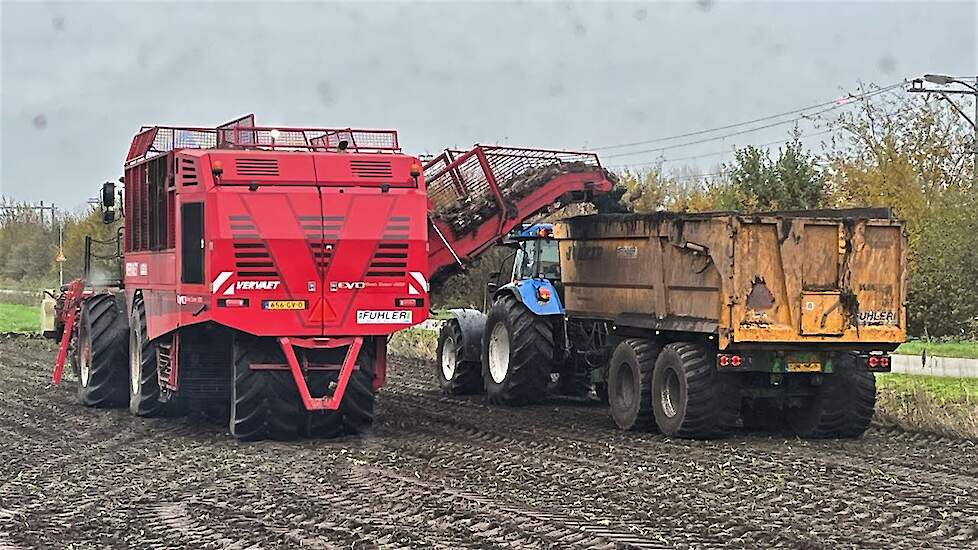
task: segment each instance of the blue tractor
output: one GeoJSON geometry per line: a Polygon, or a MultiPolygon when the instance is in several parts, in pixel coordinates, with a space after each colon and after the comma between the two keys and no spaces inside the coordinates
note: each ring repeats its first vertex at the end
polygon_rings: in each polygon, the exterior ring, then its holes
{"type": "Polygon", "coordinates": [[[558,244],[552,237],[553,225],[541,223],[527,226],[510,234],[503,244],[516,250],[502,262],[505,267],[512,260],[512,271],[492,273],[487,287],[486,312],[472,309],[450,309],[452,317],[443,324],[438,339],[436,373],[441,389],[449,394],[470,394],[484,391],[491,403],[516,405],[540,402],[551,392],[578,397],[606,396],[605,384],[600,380],[593,385],[592,374],[601,361],[587,352],[578,352],[581,346],[571,344],[572,339],[588,338],[594,335],[572,334],[576,326],[565,323],[558,244]]]}

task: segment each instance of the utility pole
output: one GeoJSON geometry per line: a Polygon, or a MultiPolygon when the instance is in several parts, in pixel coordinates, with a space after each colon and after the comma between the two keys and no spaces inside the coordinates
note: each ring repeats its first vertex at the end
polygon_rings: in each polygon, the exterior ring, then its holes
{"type": "Polygon", "coordinates": [[[952,107],[958,114],[967,120],[973,129],[974,135],[972,153],[974,158],[973,181],[978,188],[978,76],[973,78],[967,77],[955,77],[944,75],[927,74],[922,77],[911,81],[911,86],[907,91],[913,93],[935,93],[941,95],[952,107]],[[957,104],[952,101],[949,95],[969,95],[973,97],[975,102],[973,118],[968,116],[957,104]],[[924,82],[941,86],[941,88],[926,88],[924,82]],[[947,87],[953,85],[962,86],[966,89],[947,87]]]}

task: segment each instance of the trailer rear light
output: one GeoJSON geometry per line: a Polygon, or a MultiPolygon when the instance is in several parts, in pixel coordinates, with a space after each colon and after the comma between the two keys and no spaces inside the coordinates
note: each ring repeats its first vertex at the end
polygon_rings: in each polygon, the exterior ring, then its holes
{"type": "Polygon", "coordinates": [[[217,303],[218,307],[226,307],[230,308],[247,307],[249,306],[249,300],[246,298],[226,298],[228,299],[221,298],[223,299],[218,299],[217,303]]]}
{"type": "Polygon", "coordinates": [[[870,356],[868,359],[868,364],[870,368],[875,368],[880,366],[880,358],[877,356],[870,356]]]}
{"type": "Polygon", "coordinates": [[[536,293],[538,301],[543,302],[547,302],[551,299],[552,295],[551,291],[549,289],[541,287],[536,289],[536,293]]]}
{"type": "Polygon", "coordinates": [[[890,362],[891,364],[890,357],[888,356],[881,356],[880,359],[880,366],[884,368],[886,368],[890,367],[890,362]]]}
{"type": "Polygon", "coordinates": [[[743,358],[738,355],[730,355],[722,354],[718,356],[718,365],[721,367],[740,367],[743,363],[743,358]]]}
{"type": "Polygon", "coordinates": [[[424,307],[424,300],[420,298],[396,298],[395,303],[396,307],[424,307]]]}

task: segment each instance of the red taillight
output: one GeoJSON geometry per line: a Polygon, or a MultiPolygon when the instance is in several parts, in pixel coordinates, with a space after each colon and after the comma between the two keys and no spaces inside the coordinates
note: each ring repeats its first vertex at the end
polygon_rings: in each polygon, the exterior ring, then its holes
{"type": "Polygon", "coordinates": [[[540,288],[536,289],[537,299],[541,302],[548,302],[551,298],[552,295],[550,290],[546,288],[540,288]]]}
{"type": "Polygon", "coordinates": [[[236,298],[230,298],[226,299],[218,299],[218,307],[230,307],[234,308],[241,307],[247,307],[249,303],[248,299],[236,298]]]}
{"type": "Polygon", "coordinates": [[[424,307],[424,300],[420,298],[396,298],[395,303],[396,307],[424,307]]]}
{"type": "Polygon", "coordinates": [[[720,366],[723,367],[729,366],[730,362],[730,357],[726,355],[720,355],[718,361],[720,366]]]}
{"type": "Polygon", "coordinates": [[[742,359],[740,355],[735,355],[730,358],[730,364],[735,367],[739,367],[742,363],[742,359]]]}
{"type": "Polygon", "coordinates": [[[886,368],[890,367],[890,357],[888,356],[881,356],[880,359],[880,366],[886,368]]]}
{"type": "Polygon", "coordinates": [[[868,359],[868,363],[869,367],[874,368],[878,367],[880,364],[880,357],[878,356],[870,356],[868,359]]]}

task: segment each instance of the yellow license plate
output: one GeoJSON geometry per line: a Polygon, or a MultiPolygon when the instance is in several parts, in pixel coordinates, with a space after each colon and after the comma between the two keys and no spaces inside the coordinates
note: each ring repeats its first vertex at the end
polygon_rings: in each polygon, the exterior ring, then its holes
{"type": "Polygon", "coordinates": [[[787,368],[788,372],[820,372],[822,369],[821,363],[817,362],[787,362],[787,368]]]}
{"type": "Polygon", "coordinates": [[[306,302],[301,300],[267,300],[263,302],[263,309],[270,310],[301,310],[306,308],[306,302]]]}

